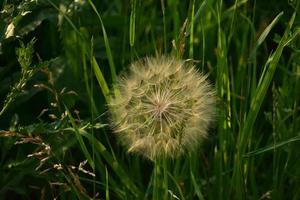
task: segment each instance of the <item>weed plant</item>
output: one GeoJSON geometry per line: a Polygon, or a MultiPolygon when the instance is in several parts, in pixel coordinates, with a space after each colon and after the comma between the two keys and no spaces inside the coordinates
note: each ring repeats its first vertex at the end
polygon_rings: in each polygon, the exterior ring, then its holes
{"type": "MultiPolygon", "coordinates": [[[[0,23],[0,199],[161,199],[173,199],[268,200],[300,199],[300,98],[300,13],[299,0],[262,1],[238,0],[234,1],[214,0],[190,0],[186,1],[172,0],[150,1],[134,0],[100,0],[61,0],[5,1],[1,2],[0,23]],[[111,125],[111,115],[108,111],[112,96],[121,94],[117,86],[117,77],[128,72],[130,64],[147,56],[152,57],[169,56],[177,60],[188,62],[208,77],[208,81],[213,84],[216,92],[216,118],[204,141],[192,151],[188,151],[178,157],[161,159],[159,163],[135,154],[128,153],[126,148],[120,144],[111,125]]],[[[120,116],[124,113],[113,113],[120,116]]]]}

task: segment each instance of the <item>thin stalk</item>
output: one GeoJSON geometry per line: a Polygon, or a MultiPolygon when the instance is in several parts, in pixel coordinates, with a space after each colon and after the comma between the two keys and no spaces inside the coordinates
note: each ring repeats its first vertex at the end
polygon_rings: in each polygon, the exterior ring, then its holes
{"type": "Polygon", "coordinates": [[[155,160],[154,166],[154,170],[153,189],[153,200],[167,200],[168,198],[168,179],[167,160],[164,158],[157,158],[159,159],[155,160]]]}
{"type": "Polygon", "coordinates": [[[163,191],[164,189],[163,194],[163,199],[168,199],[168,163],[167,159],[163,159],[163,167],[162,165],[163,169],[163,191]]]}
{"type": "Polygon", "coordinates": [[[165,9],[164,0],[161,0],[161,6],[163,17],[163,37],[164,47],[164,51],[162,52],[167,53],[167,39],[166,28],[166,24],[165,9]]]}
{"type": "Polygon", "coordinates": [[[192,0],[192,8],[190,22],[190,34],[189,49],[189,58],[191,58],[192,60],[193,56],[193,51],[194,35],[194,21],[195,5],[195,0],[192,0]]]}
{"type": "Polygon", "coordinates": [[[12,102],[12,98],[10,98],[6,104],[5,104],[0,113],[0,116],[2,116],[6,111],[12,102]]]}

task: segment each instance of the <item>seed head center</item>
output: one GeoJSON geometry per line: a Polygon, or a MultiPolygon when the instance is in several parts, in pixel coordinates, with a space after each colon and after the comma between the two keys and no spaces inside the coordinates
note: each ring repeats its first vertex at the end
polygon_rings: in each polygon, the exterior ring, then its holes
{"type": "Polygon", "coordinates": [[[169,106],[170,103],[169,103],[165,101],[158,101],[154,103],[155,109],[156,114],[161,117],[161,116],[165,111],[166,113],[169,106]]]}

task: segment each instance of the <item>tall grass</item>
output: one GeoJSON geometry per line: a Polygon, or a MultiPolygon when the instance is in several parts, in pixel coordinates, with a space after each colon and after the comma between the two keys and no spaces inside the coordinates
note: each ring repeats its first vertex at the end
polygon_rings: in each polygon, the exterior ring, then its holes
{"type": "Polygon", "coordinates": [[[0,199],[199,199],[300,199],[300,161],[299,157],[300,127],[299,102],[300,96],[299,1],[275,1],[271,2],[238,0],[231,2],[219,0],[199,0],[181,1],[177,0],[145,1],[136,0],[118,1],[77,1],[39,0],[17,3],[3,2],[1,7],[0,92],[1,105],[0,122],[0,199]],[[107,106],[111,96],[121,95],[115,86],[117,76],[128,69],[129,63],[145,56],[168,54],[192,62],[204,73],[209,74],[209,81],[215,85],[218,98],[217,117],[208,137],[198,149],[176,159],[165,159],[156,163],[128,153],[116,140],[112,130],[107,106]],[[15,48],[32,56],[32,61],[24,68],[21,53],[15,53],[15,48]],[[24,80],[23,75],[32,71],[36,72],[24,80]]]}

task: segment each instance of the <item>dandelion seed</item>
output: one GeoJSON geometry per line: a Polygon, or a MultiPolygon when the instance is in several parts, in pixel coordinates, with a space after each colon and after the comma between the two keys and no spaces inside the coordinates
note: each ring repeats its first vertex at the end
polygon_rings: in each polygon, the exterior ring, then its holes
{"type": "Polygon", "coordinates": [[[207,81],[207,76],[200,73],[193,66],[189,66],[183,61],[165,57],[159,58],[148,58],[131,64],[130,71],[127,76],[119,77],[117,86],[121,94],[120,96],[112,97],[109,107],[112,114],[112,120],[116,134],[121,142],[127,147],[129,152],[141,154],[153,160],[160,156],[175,157],[186,151],[193,150],[207,135],[207,131],[209,126],[213,120],[215,108],[215,94],[213,88],[207,81]]]}

